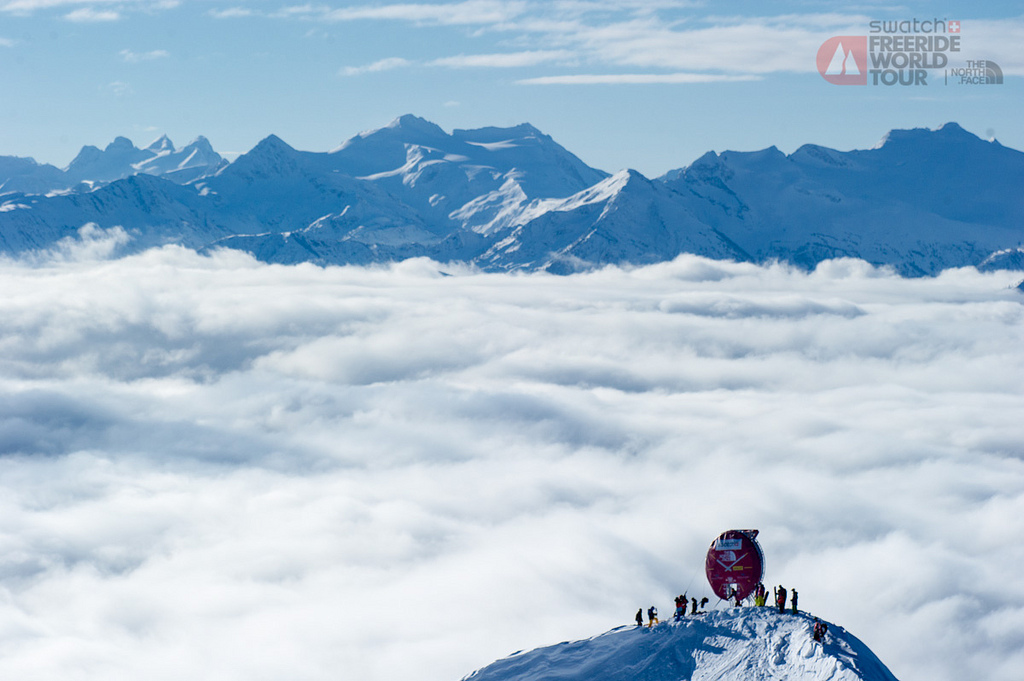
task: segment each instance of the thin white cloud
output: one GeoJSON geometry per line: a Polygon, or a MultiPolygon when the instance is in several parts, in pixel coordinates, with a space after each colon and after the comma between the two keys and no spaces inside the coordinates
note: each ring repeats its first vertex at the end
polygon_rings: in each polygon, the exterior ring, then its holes
{"type": "Polygon", "coordinates": [[[113,15],[123,16],[134,11],[151,12],[172,9],[180,5],[180,0],[6,0],[0,0],[0,11],[20,15],[28,15],[49,10],[62,10],[73,7],[79,8],[64,15],[68,19],[81,22],[110,21],[118,20],[113,15]],[[111,9],[100,9],[105,7],[111,9]]]}
{"type": "Polygon", "coordinates": [[[379,60],[363,66],[350,66],[344,67],[340,70],[340,74],[346,76],[355,76],[367,73],[374,73],[409,67],[415,64],[415,62],[399,57],[392,57],[379,60]]]}
{"type": "Polygon", "coordinates": [[[536,77],[515,81],[519,84],[534,85],[597,85],[620,84],[687,84],[729,82],[742,82],[756,80],[760,80],[763,76],[755,75],[735,75],[692,73],[669,73],[665,74],[639,73],[632,74],[579,74],[536,77]]]}
{"type": "MultiPolygon", "coordinates": [[[[684,11],[692,3],[522,2],[500,2],[496,0],[473,0],[455,3],[406,3],[366,5],[335,9],[314,5],[291,6],[275,13],[275,17],[346,22],[374,20],[413,23],[435,31],[437,26],[474,27],[477,37],[493,31],[508,37],[507,42],[521,48],[517,54],[556,52],[561,54],[557,61],[582,64],[591,71],[643,69],[653,74],[700,72],[742,74],[764,74],[786,72],[812,72],[817,68],[813,56],[822,42],[833,35],[866,33],[871,16],[866,14],[829,12],[755,17],[688,15],[684,11]]],[[[1024,20],[971,22],[973,34],[964,36],[1004,67],[1004,73],[1015,74],[1024,69],[1016,47],[1024,35],[1024,20]]],[[[458,64],[489,66],[483,55],[453,55],[436,61],[458,64]]],[[[511,64],[494,55],[491,66],[502,69],[511,64]]]]}
{"type": "Polygon", "coordinates": [[[523,14],[530,7],[528,2],[516,0],[464,0],[463,2],[447,3],[408,3],[373,5],[362,5],[326,11],[321,14],[323,19],[330,21],[384,20],[447,25],[482,25],[497,24],[511,20],[523,14]]]}
{"type": "Polygon", "coordinates": [[[545,63],[570,61],[574,58],[574,54],[567,50],[535,50],[519,52],[460,55],[441,58],[430,61],[427,65],[454,68],[516,68],[534,66],[545,63]]]}
{"type": "MultiPolygon", "coordinates": [[[[1004,75],[1024,76],[1024,55],[1019,47],[1024,39],[1024,17],[1019,18],[995,21],[981,20],[974,20],[962,23],[963,41],[969,46],[970,52],[976,58],[994,61],[1001,69],[1004,75]]],[[[955,66],[966,66],[965,61],[973,57],[964,54],[955,66]]]]}
{"type": "Polygon", "coordinates": [[[222,19],[242,18],[256,16],[256,12],[250,8],[240,7],[232,7],[232,8],[208,10],[207,15],[215,18],[222,19]]]}
{"type": "Polygon", "coordinates": [[[105,89],[111,92],[117,97],[121,97],[132,94],[133,90],[130,84],[124,81],[113,81],[105,86],[105,89]]]}
{"type": "Polygon", "coordinates": [[[169,51],[164,50],[154,50],[146,52],[136,52],[125,48],[118,53],[126,63],[135,63],[156,60],[170,57],[169,51]]]}
{"type": "Polygon", "coordinates": [[[464,55],[440,58],[420,63],[400,57],[385,58],[365,65],[344,67],[338,72],[345,76],[354,76],[370,73],[380,72],[420,65],[428,67],[434,67],[458,69],[469,68],[522,68],[546,63],[571,61],[572,53],[562,50],[538,50],[536,51],[464,55]]]}
{"type": "Polygon", "coordinates": [[[112,22],[120,20],[122,16],[118,11],[112,10],[100,10],[88,7],[75,10],[70,12],[64,16],[65,19],[76,23],[91,23],[112,22]]]}
{"type": "Polygon", "coordinates": [[[1024,561],[1024,524],[1022,303],[1015,273],[947,272],[936,278],[905,280],[857,261],[825,262],[813,273],[684,257],[659,265],[570,276],[485,274],[422,260],[375,268],[264,265],[239,252],[196,253],[172,246],[108,262],[128,235],[89,227],[51,253],[0,267],[0,540],[5,593],[0,626],[16,644],[0,655],[0,678],[144,678],[157,668],[168,678],[336,678],[338,668],[358,679],[457,679],[509,652],[593,635],[629,621],[639,604],[668,607],[677,592],[704,593],[703,556],[712,537],[731,527],[758,527],[768,560],[768,581],[798,588],[804,608],[842,625],[863,640],[905,681],[1016,680],[1021,665],[1024,577],[1004,567],[1024,561]]]}

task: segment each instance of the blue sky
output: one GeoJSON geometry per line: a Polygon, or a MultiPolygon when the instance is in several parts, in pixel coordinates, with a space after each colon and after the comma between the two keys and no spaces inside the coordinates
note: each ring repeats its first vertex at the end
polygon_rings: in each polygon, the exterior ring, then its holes
{"type": "Polygon", "coordinates": [[[365,2],[325,4],[235,0],[0,0],[0,152],[65,166],[85,143],[103,147],[120,134],[143,146],[165,132],[180,146],[204,134],[221,153],[244,152],[272,132],[299,149],[327,150],[360,131],[381,126],[400,114],[415,113],[448,129],[531,122],[592,165],[611,172],[629,166],[651,176],[689,163],[707,150],[752,150],[774,145],[788,153],[806,141],[842,149],[871,147],[889,128],[935,127],[953,119],[972,132],[1024,149],[1024,131],[1020,125],[1024,68],[1024,13],[1017,2],[907,3],[747,2],[466,0],[459,2],[365,2]],[[962,50],[948,66],[962,66],[966,59],[988,59],[1000,65],[1006,80],[999,86],[944,85],[942,69],[930,71],[928,87],[840,86],[827,83],[815,69],[817,48],[832,36],[868,34],[870,21],[915,19],[961,20],[962,50]]]}

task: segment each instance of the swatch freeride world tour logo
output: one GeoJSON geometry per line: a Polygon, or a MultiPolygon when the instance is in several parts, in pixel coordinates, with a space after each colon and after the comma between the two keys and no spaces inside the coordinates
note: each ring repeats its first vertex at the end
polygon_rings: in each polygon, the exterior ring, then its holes
{"type": "Polygon", "coordinates": [[[970,59],[960,64],[954,64],[961,52],[961,21],[935,18],[926,20],[917,19],[884,21],[878,20],[869,22],[869,35],[851,36],[835,36],[826,40],[819,48],[816,57],[816,69],[827,82],[837,85],[928,86],[940,72],[945,85],[958,84],[965,85],[1002,84],[1002,72],[992,60],[970,59]]]}

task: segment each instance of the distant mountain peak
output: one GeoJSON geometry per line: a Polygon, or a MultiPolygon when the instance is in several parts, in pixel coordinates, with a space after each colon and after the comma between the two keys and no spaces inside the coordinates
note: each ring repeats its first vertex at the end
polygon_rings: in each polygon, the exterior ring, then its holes
{"type": "Polygon", "coordinates": [[[134,143],[128,138],[121,136],[117,136],[105,149],[106,152],[117,151],[126,151],[136,150],[134,143]]]}
{"type": "Polygon", "coordinates": [[[953,142],[965,143],[984,142],[981,138],[966,130],[954,122],[948,122],[934,129],[926,128],[894,129],[885,134],[882,138],[872,149],[878,149],[892,145],[901,145],[905,144],[914,145],[933,143],[947,144],[953,142]]]}
{"type": "Polygon", "coordinates": [[[405,114],[393,120],[386,127],[386,129],[399,130],[433,136],[439,136],[448,137],[444,130],[434,123],[412,114],[405,114]]]}
{"type": "Polygon", "coordinates": [[[165,133],[146,147],[145,150],[155,152],[153,153],[172,152],[175,150],[174,144],[165,133]]]}
{"type": "Polygon", "coordinates": [[[594,187],[604,187],[616,192],[620,192],[628,188],[646,186],[650,185],[650,180],[634,169],[627,168],[618,171],[596,185],[594,187]]]}
{"type": "Polygon", "coordinates": [[[232,163],[224,167],[217,175],[222,175],[226,174],[239,177],[261,178],[265,179],[290,174],[298,170],[300,163],[301,154],[276,135],[272,134],[266,137],[248,152],[240,156],[232,163]]]}
{"type": "Polygon", "coordinates": [[[477,144],[493,144],[508,141],[524,141],[530,139],[542,140],[547,143],[554,144],[553,140],[547,135],[529,123],[522,123],[515,126],[506,128],[492,126],[474,129],[459,129],[453,130],[452,136],[457,139],[477,144]]]}
{"type": "Polygon", "coordinates": [[[292,152],[296,150],[281,139],[281,138],[274,134],[270,134],[259,142],[249,153],[252,153],[258,151],[279,150],[292,152]]]}
{"type": "Polygon", "coordinates": [[[65,170],[70,170],[85,163],[90,163],[104,153],[97,147],[93,145],[84,145],[65,170]]]}
{"type": "Polygon", "coordinates": [[[733,157],[739,156],[750,162],[762,163],[763,162],[776,162],[785,160],[788,156],[776,146],[772,145],[766,148],[754,151],[747,152],[727,151],[722,152],[721,157],[724,161],[728,161],[733,157]]]}
{"type": "Polygon", "coordinates": [[[184,149],[198,149],[206,153],[214,154],[216,153],[208,139],[204,136],[200,135],[184,147],[184,149]]]}

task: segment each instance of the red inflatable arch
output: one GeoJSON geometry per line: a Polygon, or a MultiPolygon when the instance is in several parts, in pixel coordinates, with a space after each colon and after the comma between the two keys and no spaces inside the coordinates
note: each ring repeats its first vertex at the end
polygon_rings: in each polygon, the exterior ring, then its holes
{"type": "Polygon", "coordinates": [[[723,600],[737,598],[744,599],[752,593],[759,582],[763,580],[764,566],[764,559],[762,551],[756,539],[759,530],[729,530],[719,535],[711,545],[706,556],[705,570],[709,582],[715,594],[723,600]]]}

